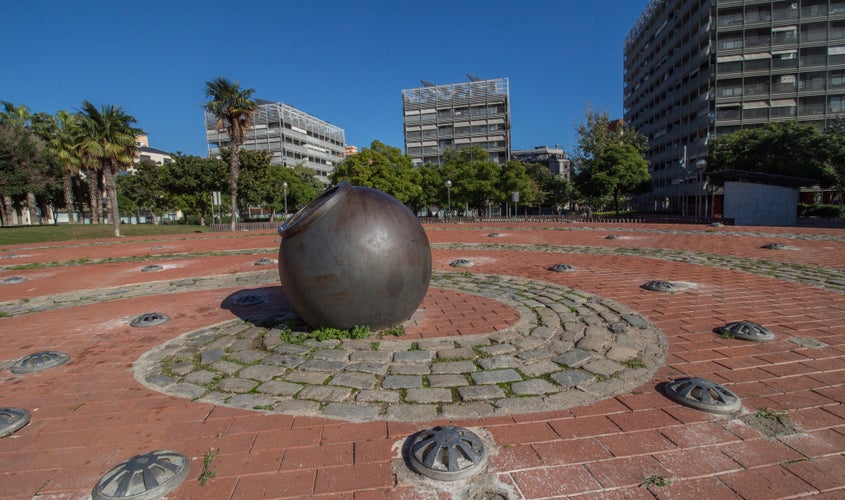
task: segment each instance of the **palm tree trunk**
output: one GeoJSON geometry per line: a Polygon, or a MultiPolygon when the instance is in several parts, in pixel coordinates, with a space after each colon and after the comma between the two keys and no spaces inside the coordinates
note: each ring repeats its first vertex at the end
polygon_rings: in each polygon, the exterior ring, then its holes
{"type": "Polygon", "coordinates": [[[110,213],[110,217],[113,224],[115,237],[120,237],[120,218],[117,198],[115,178],[115,169],[110,166],[104,169],[104,186],[109,199],[110,213]]]}
{"type": "Polygon", "coordinates": [[[73,207],[73,193],[72,178],[70,172],[65,171],[63,178],[63,182],[64,200],[65,206],[70,224],[75,224],[74,218],[73,207]]]}
{"type": "Polygon", "coordinates": [[[26,195],[27,208],[29,217],[29,225],[35,225],[37,221],[37,205],[34,193],[31,192],[27,192],[26,195]]]}
{"type": "Polygon", "coordinates": [[[230,151],[230,163],[229,167],[230,171],[229,180],[229,184],[231,196],[231,213],[232,217],[231,222],[231,231],[236,232],[237,216],[237,194],[239,171],[239,147],[233,142],[230,151]]]}
{"type": "Polygon", "coordinates": [[[96,172],[90,170],[86,172],[86,177],[89,190],[89,206],[91,213],[91,219],[90,217],[91,224],[96,224],[97,205],[97,201],[99,196],[98,188],[98,184],[96,172]]]}
{"type": "Polygon", "coordinates": [[[105,188],[105,184],[103,174],[98,174],[97,179],[97,196],[96,200],[97,206],[97,216],[98,224],[104,224],[105,222],[104,214],[103,197],[103,193],[105,188]]]}
{"type": "Polygon", "coordinates": [[[13,226],[12,215],[12,204],[10,196],[2,196],[2,203],[0,203],[0,219],[2,219],[2,226],[13,226]]]}

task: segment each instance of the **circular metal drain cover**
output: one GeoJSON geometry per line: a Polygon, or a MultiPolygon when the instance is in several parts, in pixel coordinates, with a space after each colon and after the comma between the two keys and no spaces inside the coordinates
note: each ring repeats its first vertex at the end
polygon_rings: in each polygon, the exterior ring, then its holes
{"type": "Polygon", "coordinates": [[[159,312],[148,312],[150,313],[145,313],[138,316],[131,321],[130,326],[135,327],[149,327],[154,326],[168,322],[171,318],[166,314],[159,312]]]}
{"type": "Polygon", "coordinates": [[[741,405],[741,399],[731,391],[720,384],[704,379],[692,377],[693,378],[681,378],[666,383],[664,389],[667,396],[675,402],[700,410],[713,413],[731,413],[737,411],[741,405]]]}
{"type": "Polygon", "coordinates": [[[258,260],[254,263],[255,266],[259,266],[275,264],[276,262],[275,260],[267,258],[263,258],[258,260]]]}
{"type": "Polygon", "coordinates": [[[660,280],[653,280],[647,282],[640,287],[647,290],[656,291],[669,292],[677,290],[678,288],[674,283],[666,281],[660,280]]]}
{"type": "Polygon", "coordinates": [[[240,306],[251,306],[259,304],[266,302],[267,298],[261,295],[255,293],[245,292],[247,293],[242,293],[234,297],[233,300],[234,304],[240,306]]]}
{"type": "Polygon", "coordinates": [[[465,259],[456,259],[450,263],[450,266],[455,267],[469,267],[473,266],[473,262],[471,260],[465,259]]]}
{"type": "Polygon", "coordinates": [[[161,498],[181,484],[187,476],[190,468],[189,460],[181,454],[171,451],[156,451],[147,454],[137,455],[115,466],[102,477],[95,486],[92,492],[92,500],[130,499],[135,500],[152,500],[161,498]]]}
{"type": "Polygon", "coordinates": [[[0,408],[0,438],[5,437],[15,432],[30,422],[31,415],[27,410],[19,408],[0,408]]]}
{"type": "Polygon", "coordinates": [[[18,256],[14,254],[7,254],[2,257],[4,259],[10,259],[17,258],[18,256]]]}
{"type": "Polygon", "coordinates": [[[7,285],[17,284],[26,282],[27,280],[26,278],[18,276],[10,276],[12,277],[5,278],[1,280],[0,279],[0,284],[7,285]]]}
{"type": "Polygon", "coordinates": [[[618,239],[618,236],[614,234],[609,234],[609,235],[605,237],[605,239],[614,240],[614,239],[618,239]]]}
{"type": "Polygon", "coordinates": [[[483,468],[486,462],[486,456],[484,446],[480,438],[475,434],[467,429],[453,426],[442,426],[423,431],[415,435],[409,450],[409,460],[411,468],[424,476],[441,481],[451,481],[465,478],[476,473],[483,468]]]}
{"type": "Polygon", "coordinates": [[[775,250],[779,250],[786,249],[787,247],[781,243],[774,242],[770,243],[767,243],[760,248],[775,250]]]}
{"type": "Polygon", "coordinates": [[[155,272],[163,270],[163,267],[159,265],[148,265],[141,269],[141,272],[155,272]]]}
{"type": "Polygon", "coordinates": [[[557,263],[547,269],[554,272],[571,272],[575,270],[575,269],[572,265],[561,263],[557,263]]]}
{"type": "Polygon", "coordinates": [[[192,286],[196,284],[196,280],[192,279],[185,279],[179,281],[175,283],[176,286],[181,287],[192,286]]]}
{"type": "Polygon", "coordinates": [[[26,356],[17,361],[10,369],[12,373],[21,374],[32,373],[41,371],[62,365],[68,362],[70,358],[68,354],[56,351],[41,351],[26,356]]]}
{"type": "Polygon", "coordinates": [[[494,233],[490,233],[486,236],[491,237],[498,237],[503,236],[499,233],[493,232],[494,233]]]}
{"type": "Polygon", "coordinates": [[[771,331],[759,324],[747,321],[728,322],[717,329],[718,333],[740,339],[745,340],[761,342],[770,342],[775,340],[775,336],[771,331]]]}
{"type": "Polygon", "coordinates": [[[714,223],[708,224],[712,227],[717,227],[717,228],[725,226],[724,225],[724,224],[720,222],[712,222],[714,223]]]}

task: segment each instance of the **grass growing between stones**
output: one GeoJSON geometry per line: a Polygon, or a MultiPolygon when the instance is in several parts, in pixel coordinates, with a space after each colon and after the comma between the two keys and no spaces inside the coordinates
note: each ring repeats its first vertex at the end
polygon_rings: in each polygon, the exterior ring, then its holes
{"type": "Polygon", "coordinates": [[[198,479],[200,486],[204,486],[206,482],[216,476],[216,471],[210,468],[213,462],[219,454],[221,450],[212,448],[203,455],[203,465],[198,479]]]}

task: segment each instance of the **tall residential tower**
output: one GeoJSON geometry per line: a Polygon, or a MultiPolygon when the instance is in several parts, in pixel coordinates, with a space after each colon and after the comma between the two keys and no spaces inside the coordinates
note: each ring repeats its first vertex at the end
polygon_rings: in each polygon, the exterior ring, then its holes
{"type": "Polygon", "coordinates": [[[810,123],[822,129],[834,118],[845,117],[845,0],[651,0],[628,35],[624,48],[624,93],[625,121],[649,139],[654,200],[668,199],[668,208],[703,215],[703,206],[695,202],[704,187],[703,170],[710,140],[719,135],[775,121],[795,120],[810,123]]]}

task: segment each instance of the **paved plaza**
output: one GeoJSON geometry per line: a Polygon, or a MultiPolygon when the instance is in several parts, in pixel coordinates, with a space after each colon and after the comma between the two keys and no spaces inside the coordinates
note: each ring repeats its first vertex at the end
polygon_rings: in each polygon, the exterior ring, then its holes
{"type": "Polygon", "coordinates": [[[108,470],[133,456],[168,449],[189,458],[189,474],[168,499],[348,498],[469,499],[569,498],[845,498],[845,229],[744,227],[693,225],[498,222],[424,225],[432,247],[433,278],[424,302],[400,330],[353,340],[295,340],[306,331],[289,308],[275,265],[280,238],[272,231],[194,234],[0,247],[0,407],[27,409],[30,423],[0,440],[0,499],[85,499],[108,470]],[[484,439],[487,462],[477,474],[452,482],[424,478],[409,469],[402,449],[417,432],[445,424],[465,427],[484,439]],[[684,377],[700,377],[722,385],[742,399],[739,410],[713,414],[681,405],[665,395],[666,383],[684,377]],[[68,362],[34,374],[11,371],[20,358],[42,350],[69,354],[68,362]],[[776,336],[771,342],[755,342],[720,334],[719,326],[742,320],[761,324],[776,336]],[[675,285],[672,291],[649,291],[642,286],[657,279],[675,285]]]}

